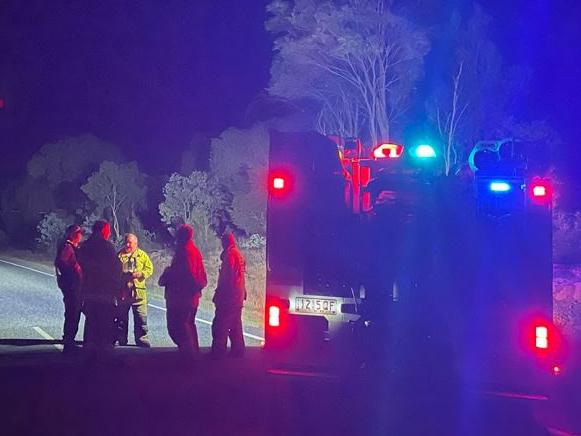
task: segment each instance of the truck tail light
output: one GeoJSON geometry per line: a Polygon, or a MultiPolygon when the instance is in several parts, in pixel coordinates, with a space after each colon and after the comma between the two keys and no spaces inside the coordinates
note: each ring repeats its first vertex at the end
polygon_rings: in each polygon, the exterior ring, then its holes
{"type": "Polygon", "coordinates": [[[281,333],[281,328],[286,327],[286,317],[290,304],[288,300],[273,296],[268,296],[267,294],[265,309],[265,326],[268,331],[281,333]]]}
{"type": "Polygon", "coordinates": [[[290,304],[288,299],[283,299],[278,297],[266,295],[265,314],[265,348],[273,350],[276,349],[285,348],[288,344],[289,338],[292,330],[288,314],[290,304]]]}
{"type": "Polygon", "coordinates": [[[535,328],[535,348],[542,350],[547,350],[549,347],[549,330],[547,326],[543,325],[537,325],[535,328]]]}
{"type": "Polygon", "coordinates": [[[551,320],[539,319],[532,324],[528,334],[532,350],[540,357],[544,357],[545,358],[551,356],[551,359],[558,357],[561,358],[563,354],[565,345],[562,337],[558,329],[551,320]]]}
{"type": "Polygon", "coordinates": [[[280,327],[280,312],[281,310],[279,306],[274,305],[270,305],[268,308],[268,316],[267,323],[269,327],[280,327]]]}

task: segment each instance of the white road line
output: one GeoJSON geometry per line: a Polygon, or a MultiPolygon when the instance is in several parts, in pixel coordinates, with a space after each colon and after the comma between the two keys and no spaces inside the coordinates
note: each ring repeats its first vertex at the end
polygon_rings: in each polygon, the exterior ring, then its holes
{"type": "MultiPolygon", "coordinates": [[[[254,339],[258,341],[263,341],[264,339],[263,337],[257,336],[243,331],[243,335],[250,338],[254,339]]],[[[212,324],[212,322],[198,317],[195,318],[195,320],[205,324],[210,325],[212,324]]],[[[149,306],[163,311],[167,311],[167,309],[163,307],[148,303],[149,306]]]]}
{"type": "MultiPolygon", "coordinates": [[[[52,277],[56,275],[48,273],[32,268],[4,260],[0,259],[0,261],[7,264],[25,269],[31,271],[47,276],[52,277]]],[[[260,341],[264,341],[264,338],[259,336],[244,332],[244,336],[260,341]]],[[[148,304],[149,306],[166,312],[166,308],[149,303],[148,304]]],[[[201,318],[196,318],[196,320],[200,322],[209,325],[213,323],[201,318]]]]}
{"type": "Polygon", "coordinates": [[[265,340],[265,338],[263,337],[258,336],[245,332],[244,331],[244,336],[254,339],[261,342],[265,340]]]}
{"type": "Polygon", "coordinates": [[[206,320],[198,317],[195,317],[196,321],[198,321],[208,325],[212,325],[212,322],[206,320]]]}
{"type": "Polygon", "coordinates": [[[56,276],[53,274],[48,273],[32,268],[28,267],[18,264],[4,260],[0,259],[0,262],[8,264],[14,266],[31,271],[47,276],[55,278],[54,277],[56,276]]]}
{"type": "MultiPolygon", "coordinates": [[[[57,340],[54,338],[41,328],[37,326],[34,326],[33,329],[41,336],[45,339],[52,341],[53,341],[57,340]]],[[[62,351],[63,347],[61,344],[53,344],[54,347],[62,351]]]]}
{"type": "Polygon", "coordinates": [[[164,311],[166,311],[166,308],[159,306],[149,303],[148,302],[148,306],[164,311]]]}

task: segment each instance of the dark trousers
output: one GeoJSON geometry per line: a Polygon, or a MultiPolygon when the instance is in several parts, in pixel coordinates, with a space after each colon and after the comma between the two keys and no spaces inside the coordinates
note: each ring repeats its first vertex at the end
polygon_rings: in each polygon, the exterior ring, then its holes
{"type": "Polygon", "coordinates": [[[199,346],[197,330],[195,323],[195,318],[197,311],[197,306],[193,306],[189,304],[176,305],[166,304],[167,312],[166,312],[168,332],[172,340],[178,347],[181,351],[187,354],[197,354],[199,351],[199,346]]]}
{"type": "Polygon", "coordinates": [[[86,301],[84,305],[85,320],[84,341],[84,345],[94,346],[98,348],[111,348],[115,337],[115,313],[116,309],[113,303],[97,301],[86,301]]]}
{"type": "Polygon", "coordinates": [[[66,345],[73,344],[78,331],[81,311],[81,302],[79,292],[80,291],[72,289],[74,290],[63,290],[63,299],[65,310],[64,315],[63,338],[63,343],[66,345]]]}
{"type": "Polygon", "coordinates": [[[136,344],[148,342],[147,309],[147,304],[127,304],[121,303],[117,308],[117,317],[116,321],[117,329],[117,338],[120,344],[127,344],[128,340],[128,333],[129,313],[130,309],[133,313],[134,329],[134,338],[136,344]]]}
{"type": "Polygon", "coordinates": [[[245,348],[241,316],[242,312],[242,307],[218,305],[216,306],[215,315],[212,325],[212,352],[217,355],[222,355],[226,354],[227,348],[227,340],[230,339],[231,347],[231,354],[240,356],[244,354],[245,348]]]}

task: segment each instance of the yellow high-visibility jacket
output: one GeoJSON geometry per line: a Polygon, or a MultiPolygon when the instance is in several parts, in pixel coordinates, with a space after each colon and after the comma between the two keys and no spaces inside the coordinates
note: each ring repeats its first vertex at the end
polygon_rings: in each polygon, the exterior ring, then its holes
{"type": "Polygon", "coordinates": [[[122,249],[118,254],[120,260],[123,266],[123,272],[140,272],[144,275],[142,279],[134,279],[133,283],[135,291],[135,297],[136,301],[132,304],[147,304],[146,280],[153,274],[153,264],[146,252],[138,248],[132,253],[126,253],[122,249]]]}

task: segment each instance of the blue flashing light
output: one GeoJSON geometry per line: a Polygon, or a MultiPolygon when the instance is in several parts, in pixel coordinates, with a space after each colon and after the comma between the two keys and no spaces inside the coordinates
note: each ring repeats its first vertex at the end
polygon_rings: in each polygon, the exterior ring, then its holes
{"type": "Polygon", "coordinates": [[[501,193],[503,192],[507,192],[511,190],[511,186],[509,183],[502,181],[494,181],[490,183],[489,187],[492,192],[497,192],[501,193]]]}
{"type": "Polygon", "coordinates": [[[431,145],[427,144],[421,144],[415,149],[415,153],[416,157],[421,158],[435,158],[436,154],[435,150],[431,145]]]}

